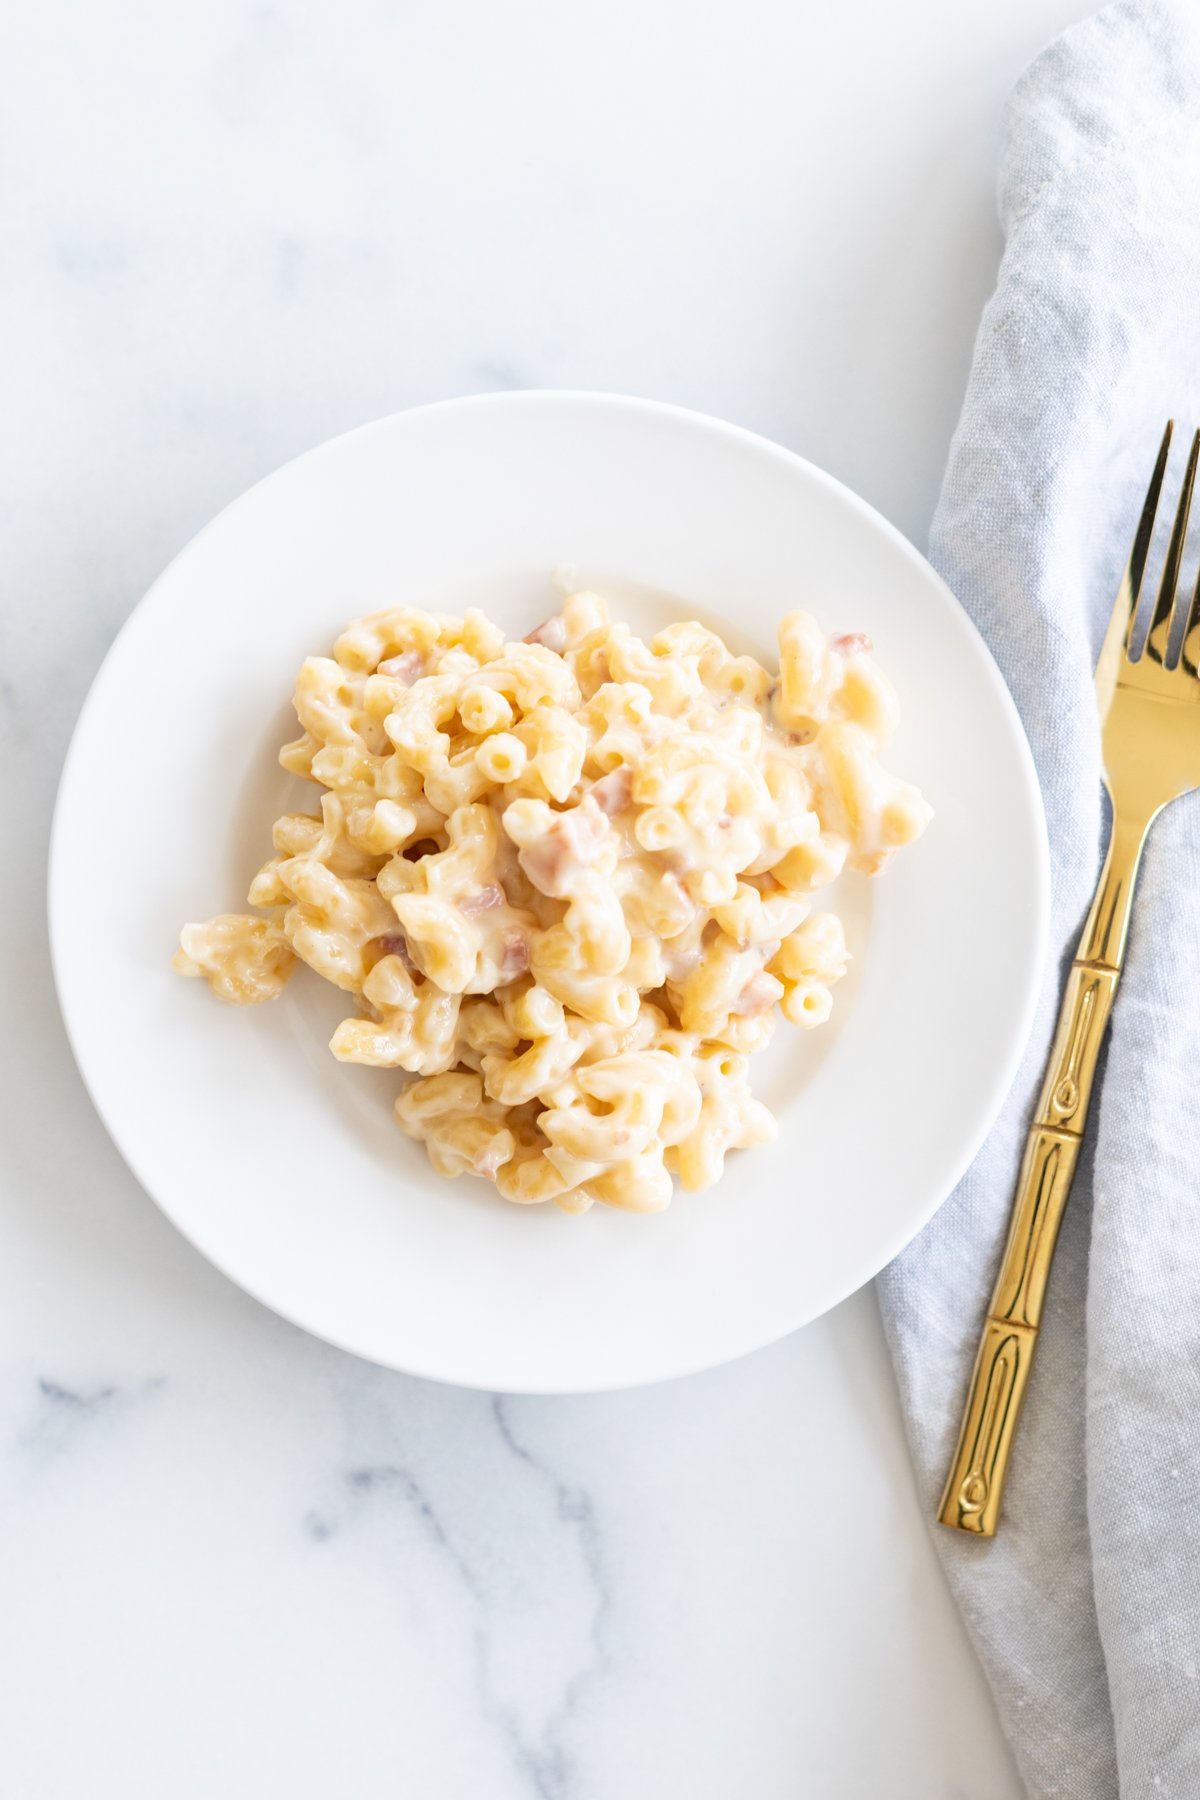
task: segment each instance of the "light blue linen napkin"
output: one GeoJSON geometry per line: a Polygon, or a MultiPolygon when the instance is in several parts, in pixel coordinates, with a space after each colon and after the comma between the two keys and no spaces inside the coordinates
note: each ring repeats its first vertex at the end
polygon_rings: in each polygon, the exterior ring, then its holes
{"type": "MultiPolygon", "coordinates": [[[[1052,948],[1035,1029],[1019,1079],[982,1154],[930,1227],[880,1279],[879,1293],[925,1498],[932,1514],[952,1451],[988,1293],[1000,1253],[1025,1131],[1052,1034],[1064,957],[1069,959],[1097,878],[1104,823],[1091,673],[1166,416],[1185,429],[1163,511],[1172,510],[1187,437],[1200,420],[1200,0],[1122,0],[1062,36],[1028,69],[1008,103],[998,198],[1007,243],[995,293],[986,310],[931,539],[931,558],[979,626],[1011,687],[1033,747],[1046,805],[1053,870],[1052,948]]],[[[935,1528],[946,1570],[983,1660],[1031,1795],[1077,1799],[1200,1800],[1200,799],[1180,800],[1154,826],[1136,902],[1131,942],[1087,1145],[1063,1228],[999,1535],[989,1543],[935,1528]]]]}

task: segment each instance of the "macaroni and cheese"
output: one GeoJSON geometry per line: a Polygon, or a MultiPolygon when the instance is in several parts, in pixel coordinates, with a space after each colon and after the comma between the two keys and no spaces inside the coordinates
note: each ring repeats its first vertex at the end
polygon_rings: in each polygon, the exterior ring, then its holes
{"type": "Polygon", "coordinates": [[[400,607],[361,620],[300,670],[294,702],[303,734],[280,753],[283,767],[321,787],[320,812],[286,814],[274,825],[274,854],[250,885],[254,915],[230,914],[184,928],[174,966],[238,1005],[275,997],[300,960],[353,998],[355,1012],[336,1028],[330,1047],[339,1060],[407,1071],[395,1114],[441,1175],[476,1174],[521,1205],[551,1200],[572,1213],[598,1202],[642,1212],[667,1207],[676,1174],[685,1190],[705,1188],[720,1175],[726,1153],[772,1138],[776,1122],[749,1090],[748,1059],[770,1039],[778,1015],[806,1029],[823,1023],[848,959],[841,923],[811,899],[846,867],[872,875],[925,828],[931,811],[916,790],[881,767],[879,753],[896,725],[896,700],[861,634],[828,638],[804,611],[781,621],[777,676],[694,621],[675,623],[644,643],[585,591],[517,644],[475,610],[458,619],[400,607]]]}

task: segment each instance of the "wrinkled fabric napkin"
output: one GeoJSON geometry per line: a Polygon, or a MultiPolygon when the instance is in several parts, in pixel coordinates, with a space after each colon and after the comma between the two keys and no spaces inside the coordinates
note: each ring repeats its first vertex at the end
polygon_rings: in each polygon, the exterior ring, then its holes
{"type": "MultiPolygon", "coordinates": [[[[1200,422],[1200,0],[1122,0],[1064,34],[1025,73],[1007,106],[998,190],[1006,246],[995,292],[982,318],[970,381],[931,535],[930,557],[982,631],[1014,694],[1033,750],[1045,799],[1053,872],[1052,937],[1037,1022],[1019,1078],[982,1153],[931,1226],[879,1280],[879,1293],[924,1496],[932,1516],[954,1445],[985,1306],[999,1258],[1026,1129],[1051,1040],[1062,978],[1093,892],[1106,825],[1091,674],[1167,416],[1178,426],[1162,513],[1171,513],[1191,432],[1200,422]]],[[[1030,1794],[1084,1800],[1200,1800],[1200,795],[1177,801],[1153,827],[1135,905],[1132,935],[1085,1149],[1063,1227],[999,1532],[992,1542],[934,1528],[945,1569],[984,1663],[1030,1794]]]]}

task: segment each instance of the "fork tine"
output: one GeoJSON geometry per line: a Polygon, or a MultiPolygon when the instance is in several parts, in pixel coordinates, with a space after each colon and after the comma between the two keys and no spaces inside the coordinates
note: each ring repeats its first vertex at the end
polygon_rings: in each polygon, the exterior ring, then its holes
{"type": "Polygon", "coordinates": [[[1180,663],[1185,671],[1194,676],[1200,674],[1200,569],[1198,569],[1180,651],[1180,663]]]}
{"type": "Polygon", "coordinates": [[[1181,648],[1180,664],[1191,676],[1200,673],[1200,570],[1198,570],[1181,648]]]}
{"type": "Polygon", "coordinates": [[[1129,654],[1140,594],[1173,432],[1173,421],[1168,420],[1127,563],[1124,571],[1097,664],[1097,691],[1110,690],[1116,679],[1122,653],[1129,654]]]}
{"type": "Polygon", "coordinates": [[[1146,642],[1145,653],[1153,660],[1163,665],[1167,664],[1172,628],[1172,619],[1200,447],[1200,430],[1193,438],[1172,529],[1155,608],[1146,642]]]}

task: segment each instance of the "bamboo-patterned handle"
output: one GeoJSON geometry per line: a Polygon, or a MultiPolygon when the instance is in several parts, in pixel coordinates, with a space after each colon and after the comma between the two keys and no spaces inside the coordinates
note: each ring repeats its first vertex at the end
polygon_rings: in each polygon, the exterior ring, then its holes
{"type": "Polygon", "coordinates": [[[1035,1119],[1026,1143],[1007,1241],[978,1352],[959,1440],[938,1513],[939,1523],[990,1538],[996,1531],[1009,1460],[1032,1363],[1053,1252],[1074,1173],[1098,1057],[1120,970],[1088,959],[1074,962],[1066,985],[1054,1043],[1035,1119]]]}
{"type": "Polygon", "coordinates": [[[1008,1461],[1030,1371],[1037,1334],[1033,1328],[987,1318],[977,1356],[958,1449],[938,1513],[939,1523],[984,1537],[995,1533],[1008,1461]]]}

